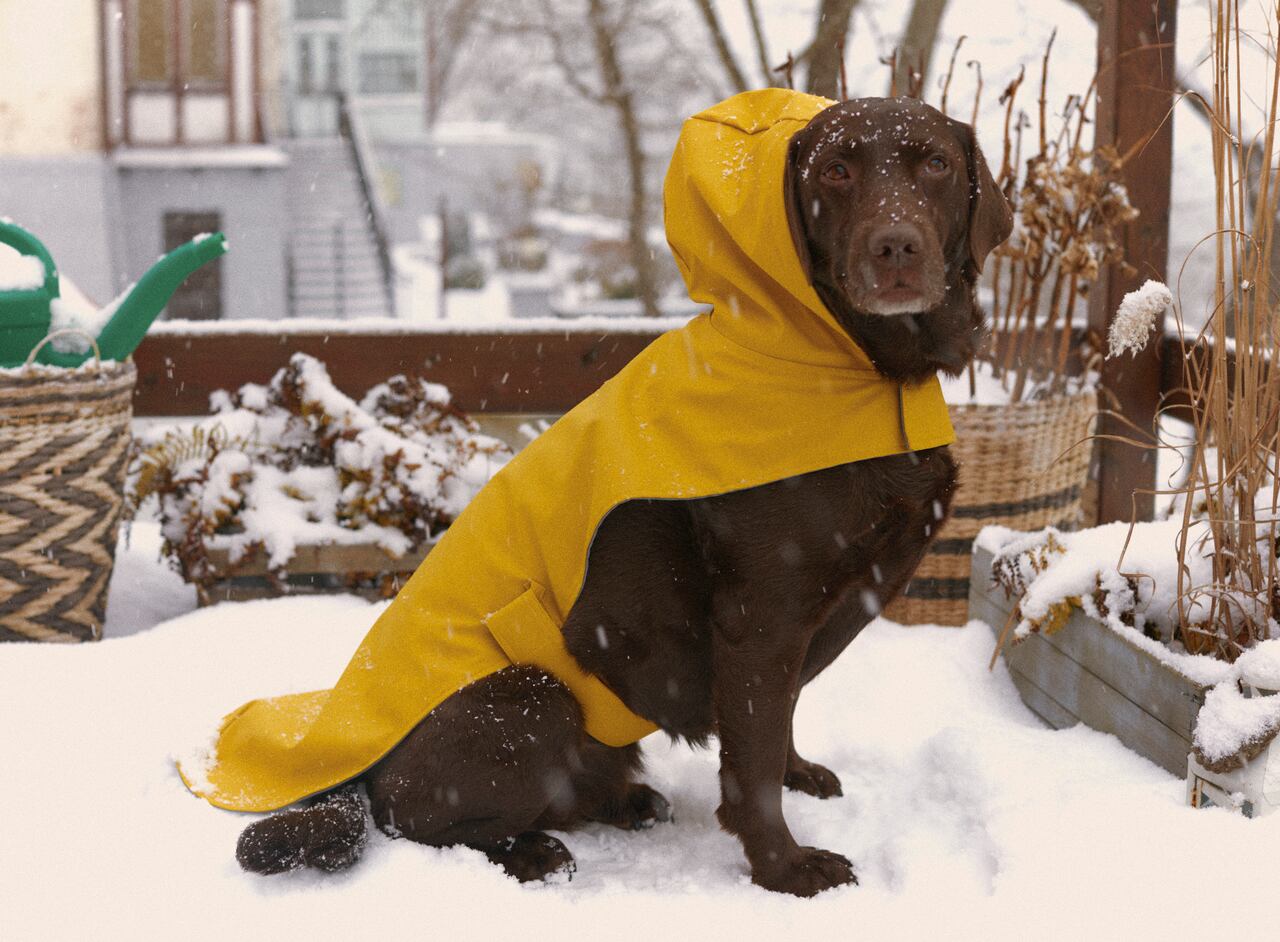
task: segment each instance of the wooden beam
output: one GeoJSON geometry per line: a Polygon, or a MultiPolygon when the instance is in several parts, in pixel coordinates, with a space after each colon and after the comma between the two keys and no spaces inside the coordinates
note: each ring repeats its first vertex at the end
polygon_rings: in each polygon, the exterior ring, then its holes
{"type": "MultiPolygon", "coordinates": [[[[1131,201],[1141,214],[1120,236],[1125,257],[1137,272],[1129,277],[1113,266],[1104,272],[1091,294],[1089,324],[1104,337],[1123,295],[1150,279],[1166,281],[1172,157],[1172,109],[1175,77],[1176,0],[1154,0],[1140,3],[1106,0],[1098,26],[1098,62],[1099,76],[1096,139],[1099,145],[1113,145],[1121,155],[1130,154],[1122,173],[1131,201]]],[[[1153,495],[1137,492],[1154,488],[1156,481],[1156,452],[1113,441],[1099,441],[1099,523],[1130,519],[1136,508],[1138,519],[1150,519],[1154,509],[1153,495]]],[[[1119,412],[1138,428],[1151,430],[1160,401],[1162,344],[1151,344],[1135,357],[1125,356],[1106,361],[1103,368],[1103,385],[1114,397],[1119,412]]],[[[1103,416],[1099,433],[1132,436],[1131,429],[1114,416],[1103,416]]],[[[1160,321],[1157,336],[1164,331],[1160,321]]]]}
{"type": "Polygon", "coordinates": [[[140,416],[207,415],[209,394],[218,389],[234,390],[246,383],[265,383],[297,352],[311,354],[324,362],[338,388],[357,398],[372,386],[398,373],[418,375],[450,387],[455,403],[468,412],[563,413],[590,394],[646,347],[662,331],[657,325],[650,331],[548,331],[535,333],[347,332],[290,329],[284,321],[278,334],[215,331],[186,334],[152,331],[133,355],[139,372],[134,413],[140,416]]]}

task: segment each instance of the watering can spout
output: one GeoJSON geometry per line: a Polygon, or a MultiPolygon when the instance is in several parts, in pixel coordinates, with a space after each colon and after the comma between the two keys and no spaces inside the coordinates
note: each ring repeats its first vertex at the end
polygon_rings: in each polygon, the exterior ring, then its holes
{"type": "MultiPolygon", "coordinates": [[[[125,360],[141,342],[150,326],[185,279],[198,268],[228,251],[226,241],[222,232],[198,237],[165,255],[143,275],[118,304],[117,308],[96,339],[103,359],[125,360]]],[[[85,360],[89,354],[68,354],[55,352],[51,346],[45,346],[38,354],[38,361],[57,366],[76,366],[85,360]]]]}

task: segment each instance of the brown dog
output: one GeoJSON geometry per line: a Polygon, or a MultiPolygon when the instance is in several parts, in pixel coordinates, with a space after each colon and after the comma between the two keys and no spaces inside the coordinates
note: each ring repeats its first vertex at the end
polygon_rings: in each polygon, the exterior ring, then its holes
{"type": "MultiPolygon", "coordinates": [[[[608,514],[592,543],[585,584],[562,629],[568,650],[585,670],[600,678],[635,713],[696,744],[719,735],[722,797],[717,818],[743,843],[754,883],[803,897],[856,880],[846,857],[796,844],[781,813],[783,785],[825,799],[842,793],[835,773],[796,754],[790,732],[799,689],[826,667],[905,584],[948,511],[957,473],[946,447],[862,461],[724,495],[687,501],[630,501],[608,514]]],[[[912,99],[864,99],[837,104],[820,113],[791,142],[786,184],[793,240],[815,290],[883,375],[903,382],[961,370],[973,355],[984,329],[973,286],[984,257],[1010,233],[1011,217],[968,127],[912,99]]],[[[585,735],[577,702],[565,686],[536,668],[512,667],[478,681],[442,703],[363,778],[375,822],[385,832],[428,844],[476,846],[522,881],[573,868],[572,856],[560,841],[541,832],[592,820],[634,829],[670,818],[669,804],[656,791],[632,781],[640,765],[638,747],[608,748],[585,735]]],[[[366,813],[351,787],[247,827],[236,852],[244,868],[265,874],[307,865],[333,870],[353,863],[364,843],[366,813]]]]}

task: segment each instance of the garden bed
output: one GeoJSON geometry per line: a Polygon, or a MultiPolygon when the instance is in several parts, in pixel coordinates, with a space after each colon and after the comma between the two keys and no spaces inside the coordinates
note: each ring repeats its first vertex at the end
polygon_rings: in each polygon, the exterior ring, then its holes
{"type": "Polygon", "coordinates": [[[375,544],[314,544],[297,546],[284,574],[272,570],[264,553],[255,552],[234,563],[228,550],[214,547],[208,554],[210,568],[220,574],[198,590],[199,605],[204,606],[223,601],[240,601],[287,596],[338,593],[356,594],[372,600],[391,598],[414,572],[434,544],[435,540],[401,555],[393,555],[375,544]]]}
{"type": "MultiPolygon", "coordinates": [[[[1192,679],[1172,666],[1171,659],[1158,657],[1144,646],[1075,608],[1063,626],[1052,633],[1033,632],[1015,645],[1005,645],[1002,655],[1024,703],[1049,726],[1059,729],[1081,724],[1115,735],[1123,744],[1179,777],[1185,776],[1197,718],[1210,685],[1192,679]]],[[[988,623],[997,639],[1011,618],[1018,598],[1009,598],[992,577],[993,551],[979,542],[973,553],[969,602],[970,617],[988,623]]]]}

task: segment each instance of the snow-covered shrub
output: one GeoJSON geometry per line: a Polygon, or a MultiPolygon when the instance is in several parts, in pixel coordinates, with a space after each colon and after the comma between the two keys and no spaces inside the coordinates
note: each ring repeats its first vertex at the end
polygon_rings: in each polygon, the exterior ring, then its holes
{"type": "Polygon", "coordinates": [[[189,429],[157,429],[143,436],[131,475],[130,504],[135,510],[152,501],[162,525],[165,553],[186,579],[204,587],[219,576],[209,565],[208,551],[215,546],[229,550],[233,561],[255,551],[265,552],[272,571],[281,576],[299,544],[374,543],[398,556],[418,546],[451,522],[511,454],[502,442],[480,434],[475,423],[452,405],[447,388],[401,375],[371,389],[359,404],[334,387],[322,362],[300,353],[265,386],[247,384],[234,394],[221,391],[211,397],[213,414],[189,429]]]}

